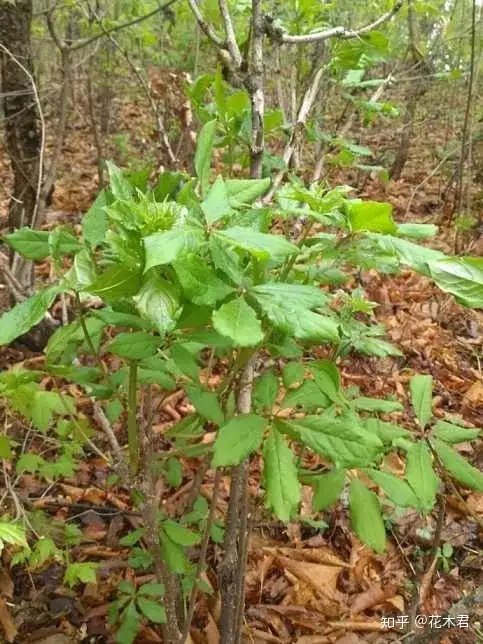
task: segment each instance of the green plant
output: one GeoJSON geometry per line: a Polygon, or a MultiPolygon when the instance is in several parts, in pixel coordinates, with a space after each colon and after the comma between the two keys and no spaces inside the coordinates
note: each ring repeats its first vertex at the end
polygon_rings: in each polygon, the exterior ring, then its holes
{"type": "Polygon", "coordinates": [[[454,553],[453,546],[449,543],[444,543],[438,550],[437,556],[438,556],[441,566],[444,572],[447,573],[451,570],[451,559],[454,553]]]}
{"type": "MultiPolygon", "coordinates": [[[[189,627],[198,589],[202,588],[209,538],[222,542],[228,551],[232,529],[228,520],[225,536],[211,506],[201,500],[179,521],[161,512],[155,479],[162,477],[166,486],[178,487],[182,473],[180,457],[202,457],[219,473],[225,467],[243,468],[254,453],[263,455],[265,506],[284,522],[298,516],[302,483],[315,487],[314,510],[320,513],[335,503],[348,483],[351,521],[358,538],[380,553],[385,549],[386,536],[379,498],[373,490],[378,486],[393,505],[426,513],[433,509],[441,475],[451,477],[466,487],[483,490],[483,477],[452,445],[477,438],[479,430],[432,419],[432,377],[415,374],[409,389],[419,431],[412,432],[380,416],[403,408],[397,401],[369,398],[342,386],[336,358],[354,351],[376,356],[399,355],[398,349],[382,339],[383,329],[371,321],[372,307],[360,289],[341,295],[319,287],[332,284],[331,272],[317,271],[320,261],[330,262],[338,284],[347,267],[408,265],[429,276],[466,305],[483,307],[483,265],[476,258],[451,258],[404,239],[420,239],[434,233],[434,227],[394,222],[389,204],[350,199],[348,188],[306,188],[296,180],[279,191],[276,206],[262,208],[257,201],[269,188],[269,179],[209,179],[217,121],[209,120],[202,129],[195,158],[196,178],[164,172],[151,189],[146,176],[131,178],[109,163],[110,183],[83,219],[82,240],[68,238],[67,251],[73,255],[72,265],[58,281],[12,309],[1,318],[0,343],[9,343],[40,321],[60,292],[71,297],[77,317],[52,335],[45,351],[45,368],[40,371],[13,370],[2,375],[0,392],[11,406],[47,435],[58,436],[49,461],[34,451],[21,454],[13,440],[3,436],[3,454],[20,471],[33,471],[48,480],[71,472],[83,449],[97,449],[89,426],[78,417],[75,400],[43,388],[38,380],[45,374],[78,384],[104,411],[113,454],[103,455],[130,490],[145,523],[123,541],[132,549],[131,566],[155,569],[157,583],[139,588],[124,582],[112,609],[112,620],[120,623],[119,642],[132,642],[142,617],[165,625],[169,642],[189,627]],[[138,390],[149,392],[154,386],[168,392],[182,387],[196,411],[163,434],[166,447],[159,450],[151,428],[153,410],[147,408],[141,424],[138,412],[138,390]],[[398,478],[380,467],[385,453],[396,449],[406,460],[405,478],[398,478]],[[332,467],[327,471],[306,471],[300,448],[319,455],[332,467]],[[109,428],[109,417],[117,418],[124,410],[127,451],[109,428]],[[313,344],[326,345],[331,359],[311,360],[304,351],[313,344]],[[215,359],[223,378],[214,390],[208,382],[215,359]],[[270,232],[275,221],[283,222],[286,235],[270,232]],[[179,622],[178,597],[185,607],[184,622],[179,622]],[[294,241],[290,233],[301,220],[302,231],[294,241]],[[95,295],[103,304],[93,309],[87,301],[95,295]],[[195,565],[190,554],[196,546],[201,554],[195,565]],[[117,356],[120,366],[112,370],[109,356],[117,356]],[[316,232],[319,223],[331,232],[316,232]]],[[[55,232],[42,234],[24,228],[3,239],[19,253],[37,259],[50,255],[55,232]]],[[[92,581],[94,567],[69,561],[66,583],[92,581]]]]}
{"type": "Polygon", "coordinates": [[[162,624],[166,621],[166,612],[160,602],[165,594],[164,585],[157,583],[148,583],[136,588],[130,581],[124,580],[118,586],[119,598],[110,604],[109,617],[111,624],[120,623],[120,627],[117,632],[117,641],[121,644],[132,644],[139,630],[142,617],[153,623],[162,624]]]}

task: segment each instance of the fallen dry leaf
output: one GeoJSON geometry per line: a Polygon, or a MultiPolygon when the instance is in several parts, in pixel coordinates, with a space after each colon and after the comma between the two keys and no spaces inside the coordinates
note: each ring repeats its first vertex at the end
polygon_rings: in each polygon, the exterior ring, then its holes
{"type": "Polygon", "coordinates": [[[296,640],[295,644],[326,644],[331,641],[327,636],[319,635],[303,635],[296,640]]]}
{"type": "Polygon", "coordinates": [[[365,591],[351,598],[351,614],[356,614],[364,611],[369,608],[381,603],[394,596],[398,588],[393,584],[383,586],[379,585],[373,585],[365,591]]]}
{"type": "Polygon", "coordinates": [[[343,568],[351,568],[350,564],[345,562],[328,547],[310,548],[282,548],[264,547],[263,549],[268,552],[281,555],[295,560],[316,563],[343,568]]]}
{"type": "Polygon", "coordinates": [[[5,601],[0,598],[0,625],[2,626],[5,636],[6,641],[10,643],[14,643],[17,633],[17,628],[13,620],[8,607],[5,601]]]}
{"type": "Polygon", "coordinates": [[[11,578],[6,569],[0,566],[0,593],[6,597],[10,599],[13,597],[14,586],[11,578]]]}
{"type": "Polygon", "coordinates": [[[208,612],[208,620],[204,630],[206,637],[207,644],[219,644],[220,637],[219,632],[217,625],[210,612],[208,612]]]}
{"type": "Polygon", "coordinates": [[[360,644],[361,640],[355,633],[348,633],[343,636],[334,643],[336,644],[360,644]]]}
{"type": "Polygon", "coordinates": [[[341,567],[310,563],[302,561],[293,560],[282,556],[277,556],[278,561],[282,566],[296,577],[302,580],[310,586],[319,594],[333,601],[343,603],[346,597],[336,588],[337,582],[341,567]]]}
{"type": "Polygon", "coordinates": [[[475,381],[471,386],[464,395],[462,401],[463,405],[467,407],[471,407],[475,409],[481,409],[483,406],[483,383],[479,381],[475,381]]]}
{"type": "Polygon", "coordinates": [[[338,628],[348,630],[358,631],[365,632],[379,632],[386,629],[382,624],[381,620],[360,621],[350,620],[346,621],[329,621],[327,624],[333,628],[338,628]]]}

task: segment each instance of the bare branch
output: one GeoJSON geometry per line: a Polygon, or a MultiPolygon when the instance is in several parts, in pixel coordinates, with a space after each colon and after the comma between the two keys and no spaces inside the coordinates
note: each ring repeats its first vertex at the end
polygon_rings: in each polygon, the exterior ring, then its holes
{"type": "Polygon", "coordinates": [[[105,28],[100,17],[91,9],[97,23],[101,29],[103,34],[111,41],[116,48],[124,57],[134,75],[145,93],[156,121],[158,132],[162,140],[172,164],[176,163],[176,157],[171,146],[164,124],[162,116],[159,111],[158,107],[151,93],[148,83],[132,60],[129,54],[112,35],[111,31],[105,28]]]}
{"type": "Polygon", "coordinates": [[[343,26],[334,27],[329,29],[308,34],[298,35],[293,35],[287,34],[284,30],[277,27],[273,24],[273,20],[266,17],[265,22],[266,33],[272,38],[282,43],[293,44],[303,44],[317,42],[329,39],[333,37],[338,37],[344,39],[349,39],[359,37],[377,28],[381,25],[388,21],[400,10],[404,3],[404,0],[397,0],[392,9],[384,14],[372,23],[355,30],[349,29],[343,26]]]}
{"type": "Polygon", "coordinates": [[[62,52],[67,48],[66,43],[61,40],[56,31],[52,18],[52,10],[45,15],[48,30],[54,42],[58,49],[62,52]]]}
{"type": "Polygon", "coordinates": [[[209,23],[206,22],[202,15],[197,3],[197,0],[188,0],[192,11],[198,23],[200,28],[203,32],[215,45],[221,49],[226,49],[227,43],[217,35],[209,23]]]}
{"type": "Polygon", "coordinates": [[[124,23],[114,26],[90,37],[79,41],[69,47],[70,51],[76,51],[107,35],[128,27],[132,26],[150,18],[168,8],[178,0],[170,0],[163,5],[161,5],[152,11],[142,16],[140,16],[124,23]]]}
{"type": "Polygon", "coordinates": [[[119,460],[121,462],[123,458],[123,453],[113,429],[102,408],[99,402],[92,398],[94,418],[103,430],[115,455],[119,460]]]}
{"type": "Polygon", "coordinates": [[[242,56],[236,40],[236,37],[228,6],[227,0],[219,0],[219,5],[224,25],[227,42],[227,47],[233,62],[237,69],[240,68],[242,61],[242,56]]]}
{"type": "Polygon", "coordinates": [[[290,162],[297,148],[300,135],[305,126],[307,120],[318,93],[321,81],[325,67],[321,67],[315,74],[310,85],[305,94],[292,131],[290,139],[285,148],[283,158],[284,164],[284,168],[279,171],[272,184],[270,190],[264,198],[262,203],[270,203],[276,191],[280,185],[287,171],[290,162]]]}

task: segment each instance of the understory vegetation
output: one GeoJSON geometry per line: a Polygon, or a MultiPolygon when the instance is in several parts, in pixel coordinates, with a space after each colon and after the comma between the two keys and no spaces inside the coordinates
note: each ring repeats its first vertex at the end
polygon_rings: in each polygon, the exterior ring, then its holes
{"type": "Polygon", "coordinates": [[[163,642],[167,644],[265,642],[309,644],[408,641],[478,642],[482,639],[480,586],[483,483],[481,464],[483,301],[480,56],[482,11],[476,0],[375,2],[371,4],[239,1],[117,2],[4,0],[0,5],[4,147],[0,148],[2,248],[1,258],[0,381],[2,483],[0,521],[0,627],[7,642],[163,642]]]}

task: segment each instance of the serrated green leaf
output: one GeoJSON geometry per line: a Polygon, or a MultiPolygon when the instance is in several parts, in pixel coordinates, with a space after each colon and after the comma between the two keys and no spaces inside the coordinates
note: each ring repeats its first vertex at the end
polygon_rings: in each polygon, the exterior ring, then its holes
{"type": "Polygon", "coordinates": [[[145,272],[156,266],[172,263],[182,255],[189,252],[197,252],[204,240],[203,228],[187,223],[181,227],[170,230],[166,232],[156,232],[144,238],[145,254],[145,272]]]}
{"type": "Polygon", "coordinates": [[[447,257],[441,252],[391,235],[387,235],[376,233],[366,233],[370,238],[375,240],[382,250],[393,255],[403,264],[405,264],[426,275],[429,275],[429,269],[428,262],[433,261],[438,261],[447,257]]]}
{"type": "Polygon", "coordinates": [[[195,381],[199,381],[200,367],[191,352],[182,344],[174,344],[171,348],[171,356],[176,366],[180,372],[195,381]]]}
{"type": "Polygon", "coordinates": [[[128,580],[123,580],[121,581],[120,581],[117,588],[118,592],[130,595],[132,595],[136,594],[136,588],[134,584],[130,581],[128,580]]]}
{"type": "Polygon", "coordinates": [[[197,148],[196,149],[194,163],[196,174],[200,182],[202,192],[203,196],[207,191],[210,173],[211,160],[213,144],[217,126],[217,120],[215,119],[204,124],[198,136],[197,148]]]}
{"type": "Polygon", "coordinates": [[[192,531],[175,521],[167,519],[162,524],[164,531],[170,540],[176,544],[185,547],[190,547],[199,543],[201,539],[199,534],[192,531]]]}
{"type": "Polygon", "coordinates": [[[70,254],[75,252],[81,248],[80,244],[76,238],[65,229],[59,228],[51,232],[47,231],[34,230],[28,227],[24,227],[2,237],[3,241],[21,255],[26,258],[34,261],[43,259],[51,254],[51,247],[49,240],[54,232],[57,234],[57,240],[56,247],[57,253],[66,254],[70,254]]]}
{"type": "Polygon", "coordinates": [[[158,624],[162,624],[166,622],[166,611],[163,605],[155,601],[146,598],[138,595],[137,599],[137,603],[138,607],[142,614],[152,622],[158,624]]]}
{"type": "Polygon", "coordinates": [[[139,613],[137,612],[134,600],[127,605],[127,606],[122,615],[122,620],[120,628],[116,631],[116,640],[118,644],[133,644],[139,631],[141,626],[139,613]]]}
{"type": "Polygon", "coordinates": [[[368,397],[357,397],[350,402],[358,410],[379,412],[386,413],[390,413],[396,411],[402,411],[404,408],[402,404],[396,401],[387,400],[368,397]]]}
{"type": "Polygon", "coordinates": [[[415,239],[426,239],[434,237],[438,232],[438,226],[431,224],[409,223],[397,223],[398,232],[402,235],[408,237],[415,239]]]}
{"type": "Polygon", "coordinates": [[[108,172],[110,183],[110,189],[112,193],[117,199],[128,200],[132,197],[133,190],[127,178],[120,169],[112,162],[107,160],[105,162],[108,172]]]}
{"type": "Polygon", "coordinates": [[[115,301],[116,300],[133,296],[137,294],[142,284],[142,277],[140,273],[134,272],[121,265],[112,265],[92,283],[84,287],[83,290],[102,299],[107,302],[115,301]]]}
{"type": "Polygon", "coordinates": [[[220,279],[207,263],[197,256],[188,256],[181,261],[173,263],[175,270],[184,292],[188,299],[197,305],[202,306],[213,306],[219,301],[224,299],[235,290],[220,279]]]}
{"type": "Polygon", "coordinates": [[[75,562],[68,565],[65,571],[64,578],[64,583],[65,583],[72,588],[74,586],[78,583],[97,583],[96,571],[100,564],[93,562],[75,562]]]}
{"type": "Polygon", "coordinates": [[[146,528],[139,528],[122,537],[119,541],[120,546],[128,546],[132,547],[141,540],[144,536],[146,532],[146,528]]]}
{"type": "Polygon", "coordinates": [[[139,360],[154,356],[161,341],[161,338],[153,336],[143,332],[137,332],[133,333],[121,333],[108,345],[107,349],[109,352],[124,358],[139,360]]]}
{"type": "Polygon", "coordinates": [[[183,480],[183,472],[182,467],[180,461],[176,458],[172,457],[168,459],[165,470],[165,474],[168,484],[172,487],[176,489],[180,486],[183,480]]]}
{"type": "Polygon", "coordinates": [[[432,417],[432,375],[415,374],[410,381],[411,402],[422,429],[424,429],[432,417]]]}
{"type": "Polygon", "coordinates": [[[250,204],[267,191],[271,182],[270,178],[263,179],[230,179],[225,181],[227,191],[230,203],[232,207],[240,207],[244,205],[250,204]]]}
{"type": "Polygon", "coordinates": [[[170,282],[160,277],[154,270],[144,276],[144,282],[138,293],[134,298],[135,305],[141,316],[153,325],[160,334],[164,335],[175,328],[177,320],[181,310],[178,289],[170,282]]]}
{"type": "Polygon", "coordinates": [[[395,440],[402,438],[411,438],[411,432],[395,424],[381,421],[376,418],[367,418],[364,423],[367,429],[378,436],[383,443],[390,446],[395,440]]]}
{"type": "Polygon", "coordinates": [[[173,391],[176,387],[176,383],[174,379],[166,373],[156,370],[138,368],[138,380],[140,384],[157,384],[163,389],[167,391],[173,391]]]}
{"type": "Polygon", "coordinates": [[[266,497],[265,506],[273,511],[281,521],[288,521],[297,509],[301,499],[300,484],[298,480],[297,471],[292,450],[287,445],[285,439],[275,428],[271,428],[264,445],[263,451],[264,465],[264,480],[266,497]]]}
{"type": "Polygon", "coordinates": [[[255,381],[253,396],[255,404],[262,410],[270,412],[277,398],[279,390],[279,382],[273,370],[269,370],[255,381]]]}
{"type": "Polygon", "coordinates": [[[321,390],[314,380],[305,380],[300,387],[288,391],[283,400],[281,407],[284,408],[288,408],[300,406],[307,411],[311,411],[317,408],[327,408],[332,403],[329,399],[321,390]]]}
{"type": "Polygon", "coordinates": [[[309,369],[313,376],[315,382],[324,395],[333,402],[341,402],[341,390],[340,375],[337,367],[333,361],[329,360],[317,360],[309,364],[309,369]]]}
{"type": "Polygon", "coordinates": [[[308,285],[285,283],[269,283],[255,286],[250,292],[257,298],[257,296],[270,298],[274,302],[278,304],[287,306],[287,302],[292,307],[304,309],[312,309],[324,307],[328,304],[329,298],[323,291],[316,287],[308,285]]]}
{"type": "Polygon", "coordinates": [[[163,597],[165,594],[165,588],[163,584],[154,582],[149,582],[139,587],[138,594],[139,595],[151,597],[163,597]]]}
{"type": "Polygon", "coordinates": [[[378,486],[382,488],[392,502],[397,505],[403,507],[411,507],[417,509],[419,508],[419,502],[417,497],[411,487],[404,481],[389,473],[378,470],[370,469],[364,471],[368,474],[368,475],[378,486]]]}
{"type": "Polygon", "coordinates": [[[432,442],[439,457],[450,474],[458,481],[464,485],[479,492],[483,492],[483,473],[474,467],[462,456],[455,450],[442,441],[435,438],[432,442]]]}
{"type": "Polygon", "coordinates": [[[349,207],[349,220],[352,230],[356,232],[361,231],[367,231],[379,233],[397,233],[397,227],[392,218],[392,207],[389,203],[370,201],[351,203],[349,207]]]}
{"type": "Polygon", "coordinates": [[[240,256],[235,249],[224,244],[213,235],[210,235],[209,242],[210,251],[216,270],[221,272],[229,278],[233,282],[239,285],[243,283],[244,279],[244,274],[240,256]]]}
{"type": "Polygon", "coordinates": [[[104,309],[93,310],[92,315],[102,320],[105,324],[117,327],[127,327],[139,329],[150,329],[151,327],[150,323],[137,315],[115,311],[109,308],[102,308],[104,309]]]}
{"type": "Polygon", "coordinates": [[[30,402],[30,416],[33,422],[39,430],[46,431],[51,423],[54,413],[62,415],[75,412],[75,407],[71,396],[61,395],[56,392],[39,390],[34,395],[30,402]]]}
{"type": "Polygon", "coordinates": [[[315,416],[307,416],[303,418],[289,421],[277,420],[277,426],[280,430],[290,434],[309,447],[315,452],[322,455],[332,461],[337,467],[348,468],[372,464],[381,453],[383,445],[379,438],[366,430],[354,420],[346,419],[335,419],[322,414],[315,416]]]}
{"type": "Polygon", "coordinates": [[[282,379],[283,383],[287,388],[299,383],[303,382],[305,373],[304,364],[297,362],[288,362],[284,367],[282,371],[282,379]]]}
{"type": "Polygon", "coordinates": [[[331,506],[335,503],[343,491],[345,482],[345,470],[341,469],[334,469],[327,473],[316,477],[314,482],[315,484],[315,492],[313,498],[312,504],[314,511],[318,512],[322,511],[331,506]]]}
{"type": "Polygon", "coordinates": [[[61,283],[64,290],[83,291],[89,285],[93,283],[97,278],[94,262],[91,254],[85,249],[83,249],[75,255],[73,264],[69,270],[65,272],[61,283]]]}
{"type": "Polygon", "coordinates": [[[452,258],[448,257],[440,260],[432,260],[428,262],[430,274],[440,289],[453,295],[463,304],[468,307],[483,309],[483,258],[473,257],[452,258]]]}
{"type": "Polygon", "coordinates": [[[431,435],[447,443],[455,444],[473,440],[479,437],[481,430],[474,428],[468,428],[443,421],[438,421],[434,426],[431,435]]]}
{"type": "Polygon", "coordinates": [[[219,403],[217,394],[214,392],[204,390],[198,387],[186,387],[186,393],[193,404],[197,412],[204,418],[220,426],[224,421],[224,415],[219,403]]]}
{"type": "Polygon", "coordinates": [[[247,303],[243,297],[239,297],[223,305],[217,310],[213,314],[212,318],[214,327],[218,333],[231,339],[236,346],[245,347],[255,346],[262,341],[264,336],[260,320],[257,317],[255,312],[247,303]]]}
{"type": "Polygon", "coordinates": [[[96,199],[82,219],[82,230],[85,241],[93,247],[99,246],[104,241],[109,225],[109,221],[106,209],[108,202],[107,194],[106,190],[102,190],[98,195],[96,199]]]}
{"type": "Polygon", "coordinates": [[[299,248],[279,235],[275,235],[259,232],[251,229],[235,226],[215,233],[218,239],[245,251],[260,260],[277,259],[282,259],[288,256],[299,252],[299,248]]]}
{"type": "Polygon", "coordinates": [[[354,337],[352,340],[352,346],[354,350],[365,355],[381,357],[394,356],[403,356],[402,352],[395,346],[388,342],[375,337],[366,336],[364,337],[354,337]]]}
{"type": "Polygon", "coordinates": [[[28,332],[33,327],[41,321],[58,294],[64,290],[59,286],[55,285],[46,288],[29,298],[17,304],[9,311],[3,314],[0,318],[0,346],[11,343],[12,341],[28,332]]]}
{"type": "Polygon", "coordinates": [[[275,327],[284,333],[293,335],[296,338],[303,341],[322,341],[339,342],[338,324],[334,319],[328,316],[316,313],[307,309],[294,307],[289,299],[281,300],[270,295],[252,291],[252,293],[258,302],[264,314],[272,323],[275,327]]]}
{"type": "Polygon", "coordinates": [[[23,547],[24,548],[29,549],[24,526],[12,521],[0,521],[0,553],[3,548],[4,543],[23,547]]]}
{"type": "Polygon", "coordinates": [[[160,532],[160,539],[163,558],[171,571],[178,574],[182,574],[186,571],[187,561],[183,549],[169,538],[163,530],[160,532]]]}
{"type": "Polygon", "coordinates": [[[234,418],[220,428],[214,446],[214,454],[212,462],[212,467],[222,467],[232,465],[237,465],[259,448],[262,442],[265,429],[267,425],[267,421],[263,418],[254,414],[243,414],[234,418]]]}
{"type": "Polygon", "coordinates": [[[223,179],[219,176],[209,190],[207,195],[201,204],[201,208],[204,214],[206,221],[209,226],[231,213],[231,208],[226,185],[223,179]]]}
{"type": "Polygon", "coordinates": [[[423,511],[429,511],[433,508],[440,482],[438,477],[434,473],[431,455],[427,446],[422,443],[414,444],[409,450],[407,454],[406,479],[420,501],[420,506],[423,511]]]}
{"type": "Polygon", "coordinates": [[[380,505],[377,496],[368,489],[362,482],[355,478],[353,478],[350,484],[349,493],[349,504],[350,508],[351,522],[355,532],[361,541],[373,549],[378,553],[382,553],[385,549],[386,537],[384,523],[381,514],[380,505]]]}
{"type": "Polygon", "coordinates": [[[44,460],[41,456],[28,452],[20,456],[16,463],[16,472],[19,476],[25,472],[33,473],[37,472],[44,460]]]}

